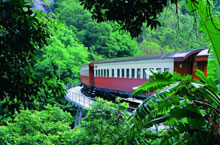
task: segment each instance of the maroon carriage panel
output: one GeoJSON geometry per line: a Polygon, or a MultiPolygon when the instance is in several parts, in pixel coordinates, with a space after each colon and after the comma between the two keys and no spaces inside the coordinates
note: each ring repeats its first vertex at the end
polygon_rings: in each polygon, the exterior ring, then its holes
{"type": "Polygon", "coordinates": [[[142,79],[126,78],[114,78],[110,77],[112,78],[102,77],[95,77],[95,87],[100,88],[115,90],[122,91],[131,92],[135,91],[131,88],[139,86],[143,84],[148,80],[146,79],[142,79]]]}
{"type": "Polygon", "coordinates": [[[85,76],[81,75],[80,77],[80,81],[85,84],[88,85],[89,85],[89,76],[85,76]]]}

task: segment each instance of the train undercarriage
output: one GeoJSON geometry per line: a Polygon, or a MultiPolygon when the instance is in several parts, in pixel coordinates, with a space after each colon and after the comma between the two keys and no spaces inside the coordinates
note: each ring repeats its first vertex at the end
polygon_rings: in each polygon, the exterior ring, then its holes
{"type": "Polygon", "coordinates": [[[82,87],[81,92],[85,95],[89,97],[96,98],[96,97],[103,98],[105,100],[115,102],[115,99],[119,97],[121,98],[121,102],[125,102],[129,104],[128,112],[129,110],[129,112],[133,112],[143,100],[146,99],[147,95],[145,98],[144,97],[136,96],[132,96],[132,95],[128,93],[127,94],[123,93],[125,94],[120,94],[118,90],[118,92],[112,92],[105,89],[102,89],[88,86],[88,85],[83,84],[81,85],[82,87]]]}

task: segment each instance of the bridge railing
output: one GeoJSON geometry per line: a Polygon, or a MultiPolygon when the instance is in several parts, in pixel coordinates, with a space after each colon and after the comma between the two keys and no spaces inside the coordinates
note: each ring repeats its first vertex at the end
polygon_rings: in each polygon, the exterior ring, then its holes
{"type": "Polygon", "coordinates": [[[66,97],[67,101],[68,101],[74,104],[82,106],[82,107],[91,108],[90,104],[94,102],[94,100],[89,97],[86,96],[81,94],[82,93],[68,91],[67,95],[67,99],[66,97]]]}

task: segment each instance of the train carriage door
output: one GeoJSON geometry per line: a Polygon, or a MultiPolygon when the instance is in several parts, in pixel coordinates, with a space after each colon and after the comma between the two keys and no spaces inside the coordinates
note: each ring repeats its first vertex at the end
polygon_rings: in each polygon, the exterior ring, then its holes
{"type": "Polygon", "coordinates": [[[93,65],[89,65],[89,86],[94,86],[94,66],[93,65]]]}
{"type": "Polygon", "coordinates": [[[192,75],[193,73],[193,69],[194,59],[195,55],[190,56],[186,61],[187,65],[187,74],[188,74],[192,75]]]}
{"type": "Polygon", "coordinates": [[[174,71],[182,75],[182,76],[189,75],[187,74],[193,75],[195,70],[195,57],[199,52],[203,50],[204,49],[197,49],[199,50],[194,50],[186,52],[184,52],[176,53],[174,57],[175,58],[174,61],[174,71]]]}

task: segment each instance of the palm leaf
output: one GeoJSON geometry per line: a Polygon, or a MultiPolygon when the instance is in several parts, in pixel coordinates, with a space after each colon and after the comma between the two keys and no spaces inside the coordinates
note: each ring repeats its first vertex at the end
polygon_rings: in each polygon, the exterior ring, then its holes
{"type": "Polygon", "coordinates": [[[172,105],[172,101],[170,100],[169,96],[166,95],[166,93],[171,94],[169,93],[174,94],[176,90],[175,88],[179,86],[180,84],[178,83],[174,83],[176,84],[171,84],[168,86],[167,86],[160,91],[149,97],[145,100],[144,100],[142,104],[141,103],[135,111],[134,111],[130,117],[128,122],[130,127],[129,128],[127,132],[127,134],[120,142],[119,140],[119,144],[125,144],[128,142],[130,142],[135,139],[135,136],[138,136],[143,128],[148,128],[161,123],[165,121],[169,118],[169,114],[167,114],[168,111],[172,105]]]}
{"type": "Polygon", "coordinates": [[[215,111],[219,112],[218,106],[220,106],[220,100],[218,94],[217,96],[218,90],[216,84],[212,79],[206,78],[203,72],[199,71],[196,74],[201,78],[202,82],[197,80],[193,80],[190,76],[182,77],[178,75],[174,74],[170,77],[166,78],[165,75],[159,74],[153,74],[152,79],[149,86],[144,85],[139,87],[142,89],[137,89],[136,92],[140,91],[144,93],[153,89],[161,88],[157,92],[149,97],[145,100],[138,107],[129,118],[128,122],[130,126],[128,133],[125,138],[122,139],[119,144],[122,144],[126,142],[130,142],[135,139],[135,136],[138,136],[143,129],[149,128],[155,125],[158,125],[167,121],[173,118],[180,119],[187,117],[188,118],[193,118],[199,115],[201,116],[197,117],[198,121],[203,119],[203,116],[200,115],[200,112],[193,112],[187,109],[187,103],[192,106],[191,102],[196,102],[199,107],[201,104],[198,103],[199,99],[203,104],[202,105],[217,110],[215,111]],[[165,79],[168,79],[167,85],[161,85],[158,83],[165,81],[165,79]],[[210,104],[202,102],[206,98],[210,104]],[[177,101],[175,100],[176,96],[178,98],[182,97],[182,100],[177,99],[177,101]],[[180,102],[185,102],[181,106],[180,102]],[[180,103],[178,106],[176,103],[180,103]],[[159,80],[156,78],[159,77],[159,80]],[[152,84],[155,83],[155,85],[152,84]]]}
{"type": "Polygon", "coordinates": [[[133,94],[133,95],[137,95],[141,94],[148,93],[161,90],[163,88],[166,86],[170,86],[168,85],[173,84],[177,82],[177,81],[182,79],[183,77],[180,76],[180,74],[176,73],[173,74],[169,72],[157,72],[159,73],[153,72],[151,70],[152,75],[150,77],[151,80],[149,80],[145,83],[137,88],[135,88],[135,90],[133,94]]]}
{"type": "Polygon", "coordinates": [[[200,78],[202,82],[205,82],[203,84],[212,91],[216,94],[220,93],[219,92],[219,90],[215,81],[210,77],[207,78],[204,74],[204,72],[203,72],[198,69],[196,73],[196,75],[200,78]]]}

